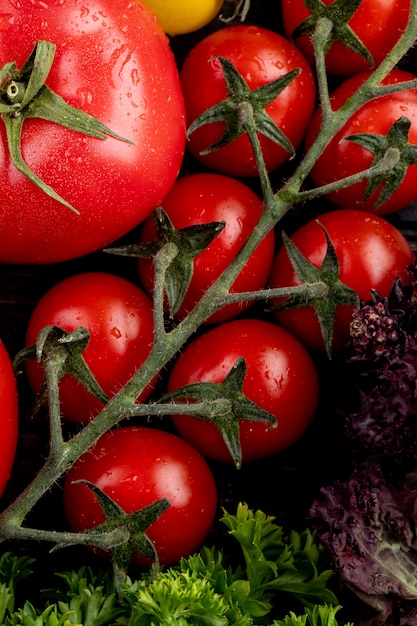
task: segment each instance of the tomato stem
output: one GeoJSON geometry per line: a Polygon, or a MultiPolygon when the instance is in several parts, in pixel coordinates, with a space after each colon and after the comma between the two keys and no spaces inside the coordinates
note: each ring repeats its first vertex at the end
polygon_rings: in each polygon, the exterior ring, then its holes
{"type": "MultiPolygon", "coordinates": [[[[290,177],[279,190],[274,191],[264,161],[252,109],[241,105],[239,114],[252,145],[259,173],[264,204],[263,214],[244,245],[228,268],[206,292],[188,316],[169,331],[165,328],[163,305],[166,271],[177,253],[175,244],[167,243],[156,255],[155,269],[154,310],[155,336],[152,349],[144,364],[121,390],[106,403],[101,413],[68,441],[63,438],[59,413],[59,377],[53,369],[52,361],[46,368],[51,428],[50,452],[47,460],[35,478],[16,500],[0,516],[0,540],[15,538],[39,539],[67,545],[71,543],[86,544],[93,543],[91,535],[39,530],[22,526],[26,516],[39,500],[97,439],[122,420],[130,416],[143,417],[179,412],[192,415],[198,413],[212,419],[215,414],[224,412],[228,405],[225,398],[198,402],[194,404],[137,404],[136,400],[139,394],[181,348],[201,324],[206,319],[220,307],[233,302],[264,299],[286,296],[296,298],[307,294],[310,299],[326,299],[329,287],[323,280],[313,280],[300,286],[280,289],[266,289],[254,292],[230,293],[230,289],[241,270],[265,236],[281,219],[294,204],[323,194],[337,187],[323,186],[315,190],[302,190],[303,185],[314,164],[329,142],[354,112],[369,100],[396,90],[416,87],[415,82],[389,86],[381,85],[382,81],[417,39],[417,0],[411,0],[409,24],[394,48],[342,108],[334,112],[330,105],[324,59],[325,42],[329,35],[329,26],[325,19],[319,20],[314,38],[320,98],[324,112],[322,125],[315,141],[290,177]]],[[[44,88],[45,70],[37,75],[34,60],[43,57],[47,67],[52,54],[51,45],[44,45],[40,42],[25,65],[25,88],[20,87],[21,77],[13,63],[6,64],[0,71],[0,83],[4,90],[5,78],[9,78],[0,107],[0,112],[6,126],[14,160],[26,175],[33,176],[21,160],[19,143],[24,117],[37,116],[47,120],[42,98],[59,102],[59,97],[44,88]],[[31,109],[26,108],[31,101],[31,109]]],[[[385,173],[398,156],[394,150],[386,153],[376,166],[358,174],[356,180],[361,180],[379,173],[385,173]]],[[[113,534],[94,538],[94,542],[108,548],[121,538],[120,529],[115,529],[113,534]]],[[[125,141],[98,123],[82,131],[102,139],[108,134],[125,141]]],[[[353,182],[350,177],[334,183],[340,187],[353,182]]],[[[57,123],[62,123],[62,114],[57,123]]]]}

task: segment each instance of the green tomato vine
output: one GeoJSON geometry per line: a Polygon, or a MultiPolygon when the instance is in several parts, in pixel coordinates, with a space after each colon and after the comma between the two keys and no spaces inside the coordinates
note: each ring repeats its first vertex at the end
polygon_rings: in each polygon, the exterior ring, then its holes
{"type": "MultiPolygon", "coordinates": [[[[234,68],[227,63],[222,64],[232,94],[213,112],[191,126],[189,133],[200,124],[218,120],[234,111],[238,113],[228,127],[233,133],[225,139],[247,133],[255,155],[261,186],[264,208],[261,218],[245,244],[228,268],[208,290],[186,318],[173,327],[166,328],[163,300],[178,254],[178,235],[166,237],[166,241],[152,252],[155,267],[154,316],[155,339],[152,349],[144,365],[116,395],[108,401],[100,414],[75,435],[65,440],[61,424],[59,397],[59,379],[68,371],[80,373],[82,382],[99,398],[102,393],[83,362],[82,351],[89,339],[83,328],[70,336],[55,328],[44,330],[35,346],[23,351],[16,359],[17,368],[27,358],[35,358],[44,363],[50,422],[50,442],[48,458],[35,478],[15,501],[0,514],[0,540],[25,539],[47,541],[58,547],[76,544],[95,545],[109,549],[116,548],[115,553],[124,555],[115,565],[126,574],[126,551],[120,549],[120,545],[135,546],[135,533],[144,533],[143,518],[119,515],[117,524],[107,525],[93,533],[74,533],[32,528],[25,525],[27,515],[43,496],[73,464],[102,435],[121,421],[130,417],[171,414],[177,412],[193,414],[212,421],[225,414],[231,414],[238,418],[243,399],[239,390],[230,397],[223,393],[224,387],[207,395],[204,390],[193,390],[197,404],[187,405],[169,397],[151,404],[137,404],[136,399],[154,376],[173,358],[201,324],[219,308],[238,300],[275,298],[285,296],[295,301],[306,298],[322,311],[324,303],[331,312],[322,326],[329,354],[331,350],[331,325],[336,304],[356,301],[355,296],[339,281],[337,259],[332,255],[330,241],[328,259],[324,271],[310,273],[304,260],[293,250],[293,255],[306,279],[301,286],[232,295],[230,289],[242,268],[267,233],[277,225],[292,206],[361,180],[382,180],[398,163],[401,155],[397,146],[391,144],[370,169],[327,186],[304,191],[303,185],[314,164],[329,142],[354,112],[368,101],[388,93],[417,87],[417,80],[386,86],[381,83],[417,40],[417,0],[411,0],[409,23],[401,38],[390,53],[341,109],[332,111],[325,62],[325,52],[332,35],[333,26],[327,14],[316,20],[313,35],[319,96],[323,114],[321,128],[314,143],[279,190],[274,190],[264,162],[257,132],[266,132],[277,141],[286,143],[281,131],[270,126],[263,109],[271,96],[283,87],[282,83],[260,89],[257,94],[248,91],[234,68]],[[329,292],[339,298],[329,307],[329,292]]],[[[269,422],[271,417],[251,406],[254,418],[269,422]]],[[[239,460],[236,438],[229,444],[239,460]]],[[[247,10],[248,3],[240,2],[238,7],[247,10]]],[[[241,389],[242,379],[240,375],[236,377],[241,389]]],[[[178,294],[174,298],[178,307],[178,294]]]]}

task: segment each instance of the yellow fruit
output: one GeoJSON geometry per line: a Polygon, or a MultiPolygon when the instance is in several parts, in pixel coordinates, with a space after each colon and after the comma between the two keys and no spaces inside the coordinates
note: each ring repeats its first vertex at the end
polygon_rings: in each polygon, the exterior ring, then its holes
{"type": "Polygon", "coordinates": [[[215,18],[223,4],[223,0],[145,0],[145,3],[157,17],[165,33],[172,36],[174,35],[190,33],[203,27],[215,18]]]}

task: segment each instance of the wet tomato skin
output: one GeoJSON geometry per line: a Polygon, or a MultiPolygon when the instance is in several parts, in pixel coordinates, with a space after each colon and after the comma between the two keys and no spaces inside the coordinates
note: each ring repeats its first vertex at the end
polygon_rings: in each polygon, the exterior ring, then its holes
{"type": "MultiPolygon", "coordinates": [[[[175,362],[168,383],[169,391],[197,382],[222,382],[240,356],[245,359],[247,370],[243,385],[243,393],[251,400],[276,417],[278,424],[276,428],[270,429],[268,424],[241,419],[239,424],[243,463],[267,457],[292,445],[304,434],[313,419],[318,402],[319,390],[317,370],[311,357],[301,343],[286,330],[271,322],[255,319],[239,319],[222,323],[207,331],[188,345],[175,362]]],[[[196,418],[182,415],[171,417],[179,433],[208,457],[220,462],[231,463],[232,458],[216,426],[196,418]]]]}
{"type": "MultiPolygon", "coordinates": [[[[349,20],[348,25],[369,51],[376,67],[384,59],[399,39],[407,24],[410,12],[410,0],[362,0],[349,20]]],[[[329,74],[341,76],[350,76],[371,68],[369,62],[363,57],[339,41],[335,41],[326,54],[326,69],[329,74]]],[[[282,0],[282,14],[285,31],[288,37],[291,37],[295,29],[299,25],[311,15],[303,0],[282,0]]],[[[310,37],[304,36],[295,39],[295,44],[299,46],[310,62],[314,63],[313,49],[310,37]]],[[[323,0],[325,5],[331,5],[336,0],[323,0]]]]}
{"type": "MultiPolygon", "coordinates": [[[[375,157],[374,153],[346,138],[352,135],[363,133],[384,136],[396,121],[403,117],[408,118],[411,123],[408,133],[408,143],[417,148],[417,89],[408,89],[379,97],[369,101],[350,117],[339,132],[331,140],[312,168],[311,176],[316,186],[322,186],[370,168],[375,157]]],[[[367,182],[363,181],[347,186],[328,194],[328,199],[336,206],[349,209],[356,208],[382,215],[398,212],[414,201],[417,196],[417,164],[410,164],[399,186],[387,200],[378,206],[376,204],[383,182],[369,198],[364,200],[367,182]]],[[[368,71],[344,80],[333,92],[331,96],[332,109],[338,110],[369,76],[368,71]]],[[[310,148],[319,131],[321,120],[320,107],[313,116],[306,138],[306,150],[310,148]]],[[[384,84],[395,84],[415,79],[416,75],[395,68],[384,80],[384,84]]]]}
{"type": "MultiPolygon", "coordinates": [[[[288,39],[270,30],[252,25],[238,25],[224,28],[208,35],[191,50],[183,65],[180,75],[186,109],[187,127],[205,110],[227,98],[227,90],[223,72],[219,60],[212,57],[221,56],[231,61],[251,90],[274,80],[295,69],[301,69],[300,74],[264,109],[296,148],[302,142],[315,106],[316,86],[311,68],[301,52],[288,39]]],[[[243,135],[218,150],[205,155],[199,154],[219,139],[224,129],[222,121],[205,125],[189,135],[187,147],[193,156],[215,171],[237,177],[249,177],[258,175],[254,154],[247,136],[243,135]]],[[[266,166],[269,171],[276,169],[290,158],[290,153],[276,143],[258,134],[266,166]]]]}
{"type": "MultiPolygon", "coordinates": [[[[80,327],[86,328],[90,334],[90,340],[84,352],[85,360],[105,393],[110,397],[123,386],[143,363],[150,351],[153,340],[153,308],[151,300],[138,286],[123,277],[103,272],[88,272],[74,275],[60,281],[45,293],[36,306],[29,321],[26,336],[26,345],[34,345],[41,329],[50,324],[70,332],[80,327]]],[[[67,374],[60,382],[60,400],[63,417],[68,421],[86,423],[99,413],[104,404],[83,388],[79,382],[67,374]]],[[[39,390],[40,382],[43,375],[43,367],[34,361],[27,361],[26,366],[29,382],[35,391],[39,390]]],[[[151,383],[139,396],[139,400],[144,401],[149,395],[152,389],[151,383]]]]}
{"type": "MultiPolygon", "coordinates": [[[[327,248],[326,238],[322,226],[326,229],[336,251],[340,268],[340,280],[349,287],[355,290],[362,301],[371,300],[371,288],[383,296],[388,296],[394,281],[399,276],[405,285],[410,279],[408,269],[415,259],[412,249],[402,233],[384,218],[364,211],[352,209],[339,209],[323,214],[307,223],[291,235],[291,239],[303,255],[316,267],[321,267],[327,248]]],[[[274,311],[277,320],[311,349],[318,351],[324,351],[321,330],[313,307],[299,307],[288,310],[274,311]]],[[[291,264],[284,247],[280,247],[275,257],[269,282],[271,288],[283,287],[299,284],[299,280],[291,264]]],[[[354,307],[350,305],[340,305],[337,310],[333,334],[333,351],[344,350],[349,340],[349,329],[354,307]]]]}
{"type": "MultiPolygon", "coordinates": [[[[146,533],[155,546],[161,565],[171,565],[199,548],[212,527],[217,509],[217,489],[211,470],[200,453],[182,439],[173,434],[149,427],[126,426],[110,431],[103,435],[91,449],[82,455],[66,476],[63,496],[66,515],[70,527],[75,531],[80,532],[104,522],[104,517],[95,495],[86,485],[74,481],[89,480],[116,501],[126,513],[133,513],[163,498],[167,498],[171,506],[151,525],[146,533]]],[[[149,565],[148,559],[135,553],[131,561],[138,565],[149,565]]]]}
{"type": "MultiPolygon", "coordinates": [[[[215,173],[196,173],[178,179],[164,200],[163,208],[177,230],[200,224],[225,221],[225,227],[206,249],[195,257],[193,263],[193,275],[185,297],[175,317],[181,320],[195,306],[209,287],[227,268],[247,239],[260,218],[262,211],[262,201],[248,186],[233,178],[215,173]]],[[[231,290],[233,292],[255,291],[264,287],[269,274],[274,253],[274,232],[270,231],[251,256],[235,281],[231,290]]],[[[235,317],[247,309],[252,302],[247,301],[226,306],[212,314],[206,321],[213,324],[235,317]]],[[[141,280],[148,292],[152,292],[154,275],[152,260],[140,259],[138,264],[141,280]]],[[[144,222],[141,232],[141,242],[151,241],[156,238],[156,230],[153,218],[149,217],[144,222]]]]}
{"type": "Polygon", "coordinates": [[[24,160],[39,177],[77,210],[77,214],[47,195],[19,172],[10,159],[4,125],[0,123],[0,187],[2,191],[0,206],[0,262],[25,264],[58,262],[82,256],[107,245],[137,226],[162,200],[172,185],[181,166],[185,143],[185,113],[177,67],[166,37],[156,19],[140,0],[95,0],[89,3],[67,0],[63,2],[31,2],[17,3],[12,0],[0,0],[0,66],[13,61],[21,68],[31,53],[37,41],[44,40],[57,45],[54,61],[46,82],[47,86],[71,105],[88,113],[131,143],[126,143],[112,137],[102,140],[87,136],[42,119],[27,119],[23,125],[21,146],[24,160]]]}
{"type": "Polygon", "coordinates": [[[0,431],[0,451],[1,455],[0,476],[0,496],[3,494],[11,474],[16,451],[18,434],[18,397],[16,380],[11,359],[9,354],[3,342],[0,339],[0,396],[1,408],[0,431]]]}

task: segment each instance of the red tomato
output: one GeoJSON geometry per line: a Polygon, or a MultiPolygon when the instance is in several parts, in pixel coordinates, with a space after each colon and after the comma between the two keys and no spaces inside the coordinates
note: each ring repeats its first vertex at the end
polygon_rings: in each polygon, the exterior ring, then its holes
{"type": "MultiPolygon", "coordinates": [[[[313,167],[311,175],[316,185],[320,186],[359,172],[370,167],[375,157],[374,153],[345,138],[351,135],[361,133],[369,133],[384,136],[398,119],[405,115],[411,122],[407,141],[417,149],[417,88],[398,92],[369,101],[356,112],[333,138],[313,167]]],[[[381,190],[381,186],[363,203],[367,182],[365,181],[346,187],[328,195],[329,199],[336,205],[343,208],[355,207],[382,215],[396,212],[414,201],[417,196],[417,165],[409,165],[405,177],[395,192],[379,207],[375,209],[375,203],[381,190]]],[[[346,80],[332,94],[332,108],[338,110],[370,74],[363,73],[346,80]]],[[[307,149],[311,146],[319,130],[321,119],[320,108],[314,115],[306,139],[307,149]]],[[[417,78],[410,73],[394,69],[383,83],[393,84],[417,78]]]]}
{"type": "MultiPolygon", "coordinates": [[[[185,101],[188,126],[204,111],[227,97],[227,91],[223,73],[219,60],[211,57],[221,56],[231,61],[252,90],[276,79],[299,67],[302,72],[265,108],[268,114],[296,148],[302,141],[314,109],[316,89],[312,72],[305,58],[293,44],[279,34],[257,26],[238,25],[224,28],[212,33],[198,43],[191,51],[185,61],[180,75],[185,101]]],[[[217,121],[200,128],[191,134],[187,146],[191,153],[204,164],[217,171],[234,176],[257,176],[257,170],[252,149],[247,136],[241,136],[226,146],[210,154],[200,155],[201,151],[212,145],[223,134],[224,124],[217,121]]],[[[283,164],[291,156],[288,152],[270,140],[260,136],[261,145],[267,169],[272,170],[283,164]]]]}
{"type": "MultiPolygon", "coordinates": [[[[222,382],[240,356],[245,359],[247,370],[243,386],[245,396],[276,417],[279,423],[276,428],[268,430],[269,424],[245,420],[239,421],[242,455],[242,462],[260,459],[287,448],[298,440],[309,426],[316,410],[319,392],[317,371],[311,357],[299,341],[285,330],[270,322],[253,319],[243,319],[226,322],[211,329],[188,345],[178,358],[171,373],[168,383],[169,392],[192,383],[203,382],[222,382]]],[[[228,463],[233,460],[216,426],[196,418],[182,415],[172,417],[176,427],[182,436],[209,458],[228,463]]]]}
{"type": "MultiPolygon", "coordinates": [[[[86,361],[105,393],[110,397],[124,385],[144,362],[150,351],[153,340],[153,310],[151,301],[145,293],[134,284],[123,278],[104,273],[93,272],[71,276],[56,284],[41,298],[32,314],[27,330],[26,345],[34,344],[41,329],[48,325],[56,325],[68,332],[84,326],[90,333],[90,341],[84,353],[86,361]]],[[[61,409],[65,419],[75,422],[87,422],[101,411],[103,404],[83,388],[74,378],[67,375],[62,379],[60,387],[61,409]]],[[[26,361],[28,379],[34,391],[38,391],[44,368],[33,361],[26,361]]],[[[140,396],[139,400],[143,401],[149,396],[151,389],[150,385],[140,396]]]]}
{"type": "MultiPolygon", "coordinates": [[[[204,251],[194,258],[194,269],[192,279],[183,303],[175,317],[182,319],[197,303],[208,288],[222,273],[228,266],[247,239],[258,221],[262,212],[262,203],[258,196],[244,184],[236,180],[219,174],[209,173],[200,173],[186,176],[178,180],[164,200],[163,207],[177,230],[197,224],[225,221],[226,225],[222,231],[209,245],[204,251]]],[[[271,231],[255,251],[235,282],[232,291],[236,292],[258,290],[264,287],[270,271],[274,250],[274,235],[271,231]]],[[[229,305],[217,312],[209,318],[210,323],[223,321],[237,315],[247,309],[251,302],[229,305]]],[[[139,259],[139,272],[143,283],[148,291],[152,291],[153,281],[153,268],[152,261],[145,259],[139,259]]],[[[150,241],[156,238],[156,231],[153,219],[149,217],[144,223],[141,234],[141,242],[150,241]]]]}
{"type": "MultiPolygon", "coordinates": [[[[125,427],[110,431],[101,437],[93,447],[78,459],[66,476],[63,494],[66,517],[71,528],[77,532],[85,531],[104,522],[104,517],[95,495],[87,485],[75,481],[86,480],[94,484],[116,501],[126,513],[131,513],[142,509],[163,498],[167,498],[171,505],[149,528],[146,534],[154,544],[161,564],[170,566],[200,547],[212,526],[217,508],[217,491],[213,476],[204,458],[186,442],[173,434],[151,428],[135,427],[125,427]]],[[[141,565],[148,564],[147,559],[136,554],[131,561],[141,565]]]]}
{"type": "Polygon", "coordinates": [[[0,339],[0,391],[1,413],[0,430],[1,452],[0,491],[0,495],[2,495],[10,476],[15,456],[18,432],[18,398],[15,377],[12,364],[8,353],[2,341],[0,339]]]}
{"type": "MultiPolygon", "coordinates": [[[[413,251],[401,232],[383,218],[362,211],[345,209],[328,212],[309,222],[292,235],[291,239],[304,256],[316,267],[321,267],[327,248],[327,244],[324,232],[318,221],[326,229],[336,251],[340,267],[340,281],[357,292],[360,299],[366,301],[371,298],[370,290],[375,289],[383,296],[388,296],[394,280],[400,276],[405,285],[410,279],[407,269],[414,261],[413,251]]],[[[310,307],[301,307],[274,313],[281,324],[300,339],[305,345],[315,350],[324,350],[320,327],[314,310],[310,307]]],[[[284,247],[277,252],[268,285],[273,288],[300,284],[284,247]]],[[[338,350],[345,348],[349,338],[349,329],[354,307],[349,305],[338,306],[334,328],[333,349],[338,350]]]]}
{"type": "Polygon", "coordinates": [[[138,0],[95,0],[86,4],[74,0],[20,3],[13,0],[0,0],[1,27],[0,34],[1,66],[14,60],[20,69],[31,53],[37,40],[46,40],[56,45],[55,60],[46,81],[48,87],[71,105],[88,113],[133,144],[109,137],[104,141],[77,133],[41,119],[30,119],[24,122],[22,134],[22,151],[24,160],[39,177],[80,212],[79,216],[47,195],[20,173],[10,161],[3,123],[0,138],[0,185],[2,192],[0,207],[0,262],[23,263],[49,263],[81,256],[110,243],[137,225],[159,204],[174,182],[181,164],[185,139],[185,121],[183,100],[176,65],[166,37],[150,11],[138,0]]]}
{"type": "MultiPolygon", "coordinates": [[[[348,21],[348,26],[370,52],[376,66],[384,59],[399,39],[407,24],[410,13],[410,0],[362,0],[352,16],[348,21]]],[[[369,62],[363,57],[344,44],[336,40],[326,54],[326,68],[329,74],[344,76],[356,74],[370,68],[369,62]]],[[[298,26],[311,15],[303,0],[282,0],[282,14],[285,32],[289,38],[298,26]]],[[[296,38],[296,43],[307,57],[311,63],[315,61],[310,37],[304,36],[296,38]]],[[[339,0],[323,0],[324,5],[340,4],[339,0]]]]}

